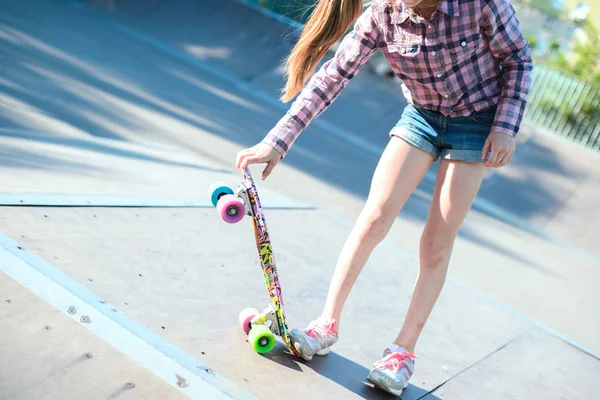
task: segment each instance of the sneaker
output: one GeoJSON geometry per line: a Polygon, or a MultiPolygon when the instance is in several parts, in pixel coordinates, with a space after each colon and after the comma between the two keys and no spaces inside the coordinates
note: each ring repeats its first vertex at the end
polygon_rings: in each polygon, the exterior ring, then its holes
{"type": "Polygon", "coordinates": [[[323,356],[330,352],[330,347],[338,340],[338,336],[334,329],[337,322],[334,320],[324,320],[318,319],[311,322],[305,330],[293,329],[290,332],[292,343],[302,358],[307,361],[311,361],[315,354],[323,356]]]}
{"type": "Polygon", "coordinates": [[[372,368],[367,378],[375,387],[388,392],[396,396],[400,396],[402,392],[408,385],[414,371],[415,365],[414,361],[416,357],[402,347],[391,345],[384,351],[382,359],[374,363],[372,368]]]}

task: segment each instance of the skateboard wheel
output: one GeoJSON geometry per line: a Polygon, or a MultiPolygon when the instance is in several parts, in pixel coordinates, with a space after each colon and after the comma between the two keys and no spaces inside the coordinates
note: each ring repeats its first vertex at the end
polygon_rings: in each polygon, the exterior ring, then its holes
{"type": "Polygon", "coordinates": [[[270,352],[275,346],[276,342],[275,338],[273,334],[267,326],[263,325],[256,325],[250,330],[249,337],[249,341],[255,351],[262,354],[270,352]]]}
{"type": "Polygon", "coordinates": [[[248,335],[251,329],[251,327],[250,322],[251,324],[252,319],[260,313],[257,309],[253,308],[247,308],[240,312],[239,317],[239,322],[242,329],[245,333],[247,335],[248,335]]]}
{"type": "Polygon", "coordinates": [[[208,194],[211,200],[211,203],[216,207],[220,198],[225,195],[233,195],[234,191],[226,183],[218,181],[210,185],[208,190],[208,194]]]}
{"type": "Polygon", "coordinates": [[[229,195],[225,195],[219,199],[216,207],[223,220],[228,223],[234,224],[242,220],[245,214],[244,206],[242,202],[239,198],[231,194],[227,194],[229,195]]]}

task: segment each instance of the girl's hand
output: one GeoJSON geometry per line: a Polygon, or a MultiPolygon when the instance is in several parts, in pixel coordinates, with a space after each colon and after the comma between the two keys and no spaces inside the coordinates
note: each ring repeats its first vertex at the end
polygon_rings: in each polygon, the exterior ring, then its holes
{"type": "Polygon", "coordinates": [[[516,147],[516,139],[506,134],[497,132],[491,132],[486,141],[482,153],[482,159],[486,162],[483,164],[487,167],[497,168],[508,164],[511,160],[514,154],[516,147]],[[486,161],[486,157],[490,151],[489,157],[486,161]]]}
{"type": "Polygon", "coordinates": [[[238,152],[236,160],[236,166],[243,170],[250,164],[257,164],[266,163],[267,165],[262,174],[262,179],[265,180],[277,164],[281,158],[281,154],[269,145],[262,143],[260,143],[252,147],[238,152]]]}

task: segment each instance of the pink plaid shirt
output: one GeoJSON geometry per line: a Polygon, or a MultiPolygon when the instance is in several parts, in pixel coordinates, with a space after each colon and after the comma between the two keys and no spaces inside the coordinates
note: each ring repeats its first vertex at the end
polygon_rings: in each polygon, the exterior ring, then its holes
{"type": "Polygon", "coordinates": [[[334,57],[326,62],[311,78],[285,115],[262,141],[273,147],[285,156],[300,133],[332,103],[348,83],[360,70],[371,56],[379,49],[402,82],[402,90],[408,101],[415,106],[440,112],[449,117],[463,116],[497,105],[498,107],[492,130],[513,136],[517,135],[521,124],[531,82],[530,74],[533,68],[529,45],[523,37],[518,20],[510,0],[442,0],[437,10],[429,20],[410,15],[404,4],[392,7],[386,0],[374,0],[369,8],[360,16],[353,29],[342,41],[334,57]]]}

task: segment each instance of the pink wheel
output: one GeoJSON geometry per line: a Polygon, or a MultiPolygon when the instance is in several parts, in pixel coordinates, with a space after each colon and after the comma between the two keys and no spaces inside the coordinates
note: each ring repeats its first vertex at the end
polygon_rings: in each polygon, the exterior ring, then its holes
{"type": "Polygon", "coordinates": [[[244,206],[242,202],[239,198],[234,195],[223,195],[219,200],[216,207],[223,220],[228,223],[234,224],[242,220],[244,216],[245,212],[244,206]]]}
{"type": "Polygon", "coordinates": [[[247,336],[249,333],[251,328],[250,323],[253,318],[260,313],[257,309],[253,308],[247,308],[240,312],[239,317],[239,322],[242,329],[246,334],[247,336]]]}

